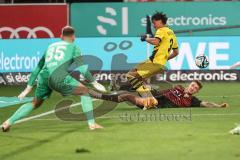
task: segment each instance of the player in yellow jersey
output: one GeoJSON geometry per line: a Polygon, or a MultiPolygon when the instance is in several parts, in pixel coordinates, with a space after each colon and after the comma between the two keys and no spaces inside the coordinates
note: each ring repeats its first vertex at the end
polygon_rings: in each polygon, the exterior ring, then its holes
{"type": "MultiPolygon", "coordinates": [[[[164,71],[167,61],[177,56],[179,52],[178,51],[178,46],[177,39],[173,31],[166,25],[168,17],[163,13],[157,12],[151,17],[151,19],[154,27],[156,31],[154,37],[152,37],[146,34],[146,35],[141,36],[141,41],[145,41],[149,43],[154,46],[154,48],[151,56],[145,61],[137,65],[134,69],[130,70],[127,74],[127,79],[131,86],[131,89],[136,90],[141,96],[148,97],[152,97],[151,93],[147,87],[145,87],[144,82],[145,80],[158,73],[162,73],[164,71]]],[[[152,102],[157,104],[157,100],[152,102]]]]}

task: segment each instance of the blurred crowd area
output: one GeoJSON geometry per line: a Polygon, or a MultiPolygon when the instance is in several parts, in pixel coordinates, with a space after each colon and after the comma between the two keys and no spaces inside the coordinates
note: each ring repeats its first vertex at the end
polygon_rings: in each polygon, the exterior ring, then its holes
{"type": "Polygon", "coordinates": [[[215,1],[213,2],[224,1],[240,1],[240,0],[0,0],[0,3],[66,3],[83,2],[195,2],[208,2],[215,1]]]}

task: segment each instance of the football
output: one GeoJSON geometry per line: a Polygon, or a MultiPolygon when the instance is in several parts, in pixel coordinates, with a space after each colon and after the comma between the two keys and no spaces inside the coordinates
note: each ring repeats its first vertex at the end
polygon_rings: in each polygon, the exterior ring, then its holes
{"type": "Polygon", "coordinates": [[[198,55],[195,59],[195,64],[200,68],[204,68],[208,67],[209,64],[208,57],[204,55],[198,55]]]}

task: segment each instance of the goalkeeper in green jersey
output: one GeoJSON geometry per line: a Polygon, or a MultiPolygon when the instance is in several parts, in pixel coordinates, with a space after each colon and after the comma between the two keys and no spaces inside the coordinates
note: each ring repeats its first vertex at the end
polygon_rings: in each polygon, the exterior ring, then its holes
{"type": "Polygon", "coordinates": [[[36,69],[32,72],[26,88],[19,96],[20,100],[24,98],[31,91],[35,81],[38,77],[37,87],[35,91],[35,97],[31,103],[27,103],[23,105],[8,119],[1,125],[2,129],[4,132],[9,130],[11,125],[12,125],[17,121],[25,117],[42,104],[44,100],[50,96],[53,90],[54,90],[60,93],[64,96],[71,95],[81,95],[81,100],[83,112],[85,113],[88,120],[88,124],[90,129],[103,128],[94,121],[92,100],[89,95],[94,97],[97,93],[90,89],[85,86],[71,76],[69,72],[72,71],[79,71],[85,78],[88,83],[89,84],[98,91],[105,92],[105,88],[94,79],[88,69],[86,64],[84,66],[81,57],[80,49],[73,43],[75,39],[74,30],[71,26],[67,26],[62,29],[61,41],[51,44],[47,49],[43,56],[40,60],[36,69]]]}

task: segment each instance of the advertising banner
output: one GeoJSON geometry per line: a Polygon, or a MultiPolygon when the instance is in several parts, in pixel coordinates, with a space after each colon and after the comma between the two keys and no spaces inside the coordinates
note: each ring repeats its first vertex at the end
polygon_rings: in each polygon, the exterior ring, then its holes
{"type": "MultiPolygon", "coordinates": [[[[147,57],[151,55],[152,48],[150,48],[148,52],[146,43],[139,40],[139,38],[133,37],[120,37],[116,38],[77,38],[75,42],[81,49],[81,52],[84,57],[85,63],[89,64],[90,70],[102,70],[106,71],[117,70],[128,70],[132,68],[137,64],[147,59],[147,57]]],[[[219,36],[215,37],[178,37],[179,55],[167,63],[167,70],[199,70],[195,64],[195,56],[203,54],[209,58],[209,66],[206,70],[210,70],[229,69],[230,66],[240,60],[239,46],[240,40],[240,36],[227,36],[221,37],[219,36]]],[[[0,47],[0,72],[31,72],[36,66],[39,60],[48,46],[52,43],[61,40],[59,39],[33,39],[29,40],[25,39],[16,39],[12,40],[1,40],[0,47]]]]}
{"type": "Polygon", "coordinates": [[[0,39],[23,38],[51,38],[60,36],[62,27],[68,24],[68,8],[67,4],[58,4],[56,5],[0,5],[0,19],[0,39]]]}
{"type": "MultiPolygon", "coordinates": [[[[215,81],[224,82],[239,82],[240,80],[240,70],[168,70],[170,71],[166,71],[162,74],[158,74],[155,76],[151,77],[151,84],[157,84],[160,82],[190,82],[194,80],[197,80],[211,82],[215,81]]],[[[9,72],[7,73],[0,73],[0,85],[23,85],[27,83],[31,74],[28,72],[9,72]]],[[[114,79],[119,82],[125,82],[127,81],[126,76],[126,71],[102,71],[100,72],[92,71],[92,74],[98,82],[108,82],[113,79],[114,79]]],[[[72,75],[74,78],[80,81],[84,80],[83,76],[78,72],[72,75]]]]}
{"type": "Polygon", "coordinates": [[[240,2],[180,2],[150,2],[146,3],[90,3],[73,3],[71,6],[71,24],[76,28],[77,36],[83,37],[96,36],[111,36],[115,37],[120,36],[138,36],[145,33],[146,19],[146,15],[151,15],[155,13],[155,11],[160,11],[166,13],[169,18],[168,20],[168,24],[175,32],[182,31],[176,35],[182,36],[189,35],[199,36],[200,35],[214,36],[219,35],[240,35],[239,21],[240,17],[239,11],[240,9],[240,2]],[[207,30],[207,31],[196,32],[191,30],[207,30]],[[238,26],[238,28],[234,27],[238,26]]]}

